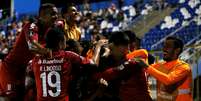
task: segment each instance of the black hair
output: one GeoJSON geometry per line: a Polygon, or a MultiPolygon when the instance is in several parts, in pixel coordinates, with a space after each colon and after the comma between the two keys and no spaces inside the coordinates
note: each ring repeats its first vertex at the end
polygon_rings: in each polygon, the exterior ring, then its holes
{"type": "MultiPolygon", "coordinates": [[[[68,46],[66,49],[66,50],[76,52],[74,53],[79,53],[79,49],[78,48],[80,43],[79,42],[72,39],[68,39],[70,40],[66,41],[66,43],[68,46]]],[[[81,45],[80,44],[80,46],[81,46],[81,45]]]]}
{"type": "Polygon", "coordinates": [[[111,35],[109,39],[109,43],[114,43],[116,45],[128,45],[130,41],[129,36],[128,38],[128,34],[127,36],[124,32],[115,32],[111,33],[111,35]]]}
{"type": "Polygon", "coordinates": [[[136,37],[136,45],[139,49],[141,45],[141,39],[138,37],[136,37]]]}
{"type": "Polygon", "coordinates": [[[81,43],[80,43],[83,48],[83,50],[81,54],[82,56],[86,57],[88,50],[93,48],[93,44],[89,41],[85,40],[82,40],[81,43]]]}
{"type": "Polygon", "coordinates": [[[167,40],[173,40],[174,42],[174,49],[180,48],[180,51],[178,55],[183,51],[184,44],[182,40],[179,38],[175,36],[170,36],[165,39],[167,40]]]}
{"type": "Polygon", "coordinates": [[[49,3],[45,3],[41,5],[39,9],[39,16],[43,10],[49,9],[57,6],[53,5],[55,4],[49,3]]]}
{"type": "Polygon", "coordinates": [[[135,33],[132,32],[128,30],[123,32],[126,34],[127,34],[130,40],[130,43],[135,42],[136,42],[136,37],[135,33]]]}
{"type": "Polygon", "coordinates": [[[76,5],[73,3],[68,3],[66,6],[62,7],[61,11],[62,17],[63,15],[63,14],[67,13],[70,7],[74,7],[76,5]]]}
{"type": "Polygon", "coordinates": [[[66,40],[64,38],[64,34],[65,32],[59,28],[55,27],[54,27],[52,28],[48,31],[48,32],[46,36],[46,48],[55,49],[57,49],[59,45],[60,42],[66,40]]]}

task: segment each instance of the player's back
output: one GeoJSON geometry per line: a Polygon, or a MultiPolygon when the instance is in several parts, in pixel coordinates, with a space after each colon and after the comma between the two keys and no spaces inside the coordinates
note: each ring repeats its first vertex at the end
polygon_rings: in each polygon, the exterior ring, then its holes
{"type": "Polygon", "coordinates": [[[33,69],[36,82],[37,92],[37,101],[68,101],[68,87],[69,83],[72,78],[72,71],[75,67],[75,63],[78,67],[81,62],[81,61],[80,57],[76,54],[71,52],[59,51],[57,52],[53,52],[53,58],[48,58],[37,56],[34,58],[33,65],[33,69]]]}

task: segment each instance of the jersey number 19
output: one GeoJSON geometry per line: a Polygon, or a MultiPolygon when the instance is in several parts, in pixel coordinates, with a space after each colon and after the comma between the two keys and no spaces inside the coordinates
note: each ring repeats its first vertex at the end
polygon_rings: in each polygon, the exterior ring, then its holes
{"type": "Polygon", "coordinates": [[[59,73],[55,71],[52,71],[48,73],[45,72],[41,73],[40,77],[42,80],[42,85],[43,93],[43,97],[47,97],[48,95],[52,97],[56,97],[60,95],[61,91],[61,87],[60,74],[59,73]],[[49,88],[56,88],[56,91],[53,92],[52,90],[48,89],[49,88]],[[56,79],[54,83],[52,80],[52,77],[55,76],[56,79]]]}

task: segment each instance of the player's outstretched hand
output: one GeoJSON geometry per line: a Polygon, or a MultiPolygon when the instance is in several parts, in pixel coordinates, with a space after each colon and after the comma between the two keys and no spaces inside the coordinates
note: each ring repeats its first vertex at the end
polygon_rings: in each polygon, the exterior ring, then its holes
{"type": "Polygon", "coordinates": [[[148,68],[149,66],[150,65],[146,63],[145,60],[144,60],[140,58],[135,58],[131,60],[134,61],[141,67],[144,68],[148,68]]]}

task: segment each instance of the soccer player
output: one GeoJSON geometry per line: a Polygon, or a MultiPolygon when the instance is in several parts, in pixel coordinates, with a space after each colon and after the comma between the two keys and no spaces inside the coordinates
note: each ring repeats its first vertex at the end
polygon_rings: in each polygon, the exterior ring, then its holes
{"type": "Polygon", "coordinates": [[[103,92],[102,94],[98,93],[97,97],[91,96],[95,98],[92,100],[95,101],[151,101],[151,98],[148,91],[148,86],[147,84],[144,70],[137,65],[134,61],[131,61],[127,60],[126,55],[128,54],[129,46],[129,37],[123,32],[116,32],[111,35],[111,36],[109,40],[109,44],[110,54],[108,57],[102,58],[100,60],[99,66],[100,70],[99,71],[94,77],[100,79],[102,78],[108,82],[108,85],[106,89],[106,90],[101,91],[103,92]]]}
{"type": "Polygon", "coordinates": [[[28,63],[34,56],[33,52],[41,53],[42,54],[47,53],[46,49],[41,47],[37,42],[37,41],[42,42],[43,37],[47,30],[54,22],[57,18],[57,14],[58,12],[56,7],[52,4],[42,4],[39,10],[39,19],[37,23],[30,22],[23,27],[22,31],[17,38],[17,39],[13,48],[2,62],[1,61],[0,68],[0,96],[4,97],[9,100],[14,101],[22,101],[23,99],[25,89],[24,85],[25,73],[26,67],[28,63]]]}
{"type": "Polygon", "coordinates": [[[76,7],[72,4],[67,5],[66,7],[62,8],[62,11],[61,11],[63,19],[64,19],[65,26],[64,27],[66,38],[75,40],[76,41],[80,41],[81,37],[81,32],[79,28],[77,26],[76,22],[77,18],[79,15],[79,14],[76,7]]]}
{"type": "Polygon", "coordinates": [[[80,64],[82,63],[82,59],[81,58],[78,54],[68,51],[64,51],[64,50],[66,46],[66,39],[64,33],[64,31],[58,28],[53,28],[48,31],[46,38],[46,48],[48,48],[52,50],[52,58],[41,56],[42,55],[37,56],[33,59],[32,68],[33,70],[36,83],[37,93],[37,101],[69,101],[69,82],[74,78],[77,73],[79,73],[80,64]]]}

